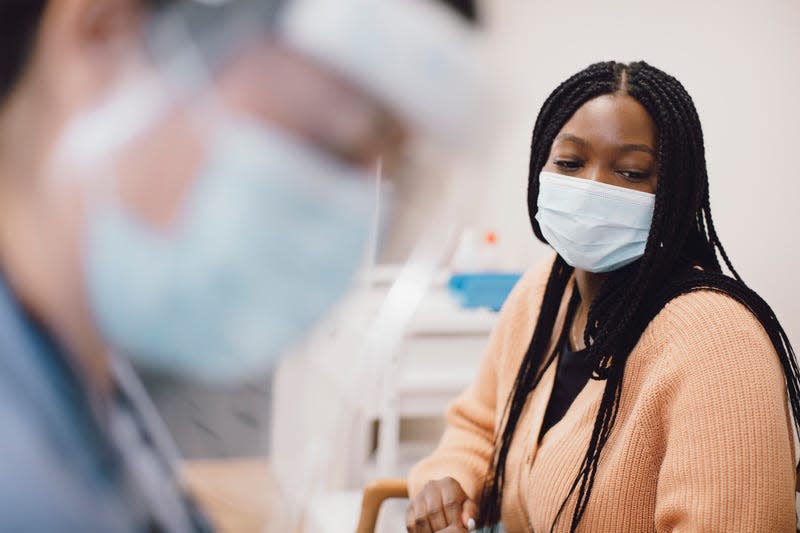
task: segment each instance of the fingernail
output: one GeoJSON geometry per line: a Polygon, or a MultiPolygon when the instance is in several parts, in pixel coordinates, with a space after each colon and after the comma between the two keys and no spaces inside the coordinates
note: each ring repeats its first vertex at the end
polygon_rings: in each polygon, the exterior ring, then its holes
{"type": "Polygon", "coordinates": [[[467,527],[469,532],[475,531],[476,527],[475,519],[473,518],[469,518],[467,522],[467,527]]]}

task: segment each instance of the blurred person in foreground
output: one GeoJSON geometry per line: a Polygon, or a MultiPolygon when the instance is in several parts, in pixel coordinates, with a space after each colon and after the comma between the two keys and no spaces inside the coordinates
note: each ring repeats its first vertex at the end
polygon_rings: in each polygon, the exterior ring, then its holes
{"type": "MultiPolygon", "coordinates": [[[[183,457],[188,460],[213,460],[247,457],[263,457],[274,453],[272,438],[275,404],[272,399],[273,368],[249,374],[245,380],[223,383],[192,380],[163,368],[160,364],[137,364],[136,369],[183,457]]],[[[439,169],[434,169],[415,152],[401,163],[422,166],[422,173],[404,166],[400,170],[388,160],[383,160],[387,175],[381,186],[384,191],[389,190],[394,201],[382,203],[391,207],[391,228],[380,238],[381,262],[386,260],[386,251],[396,243],[395,236],[417,236],[420,229],[413,224],[429,225],[428,216],[417,216],[404,209],[415,201],[409,199],[409,191],[414,191],[414,198],[442,198],[448,181],[439,169]],[[431,175],[441,176],[441,179],[430,180],[431,175]]],[[[359,13],[359,24],[369,24],[370,32],[347,31],[319,38],[321,31],[315,27],[315,39],[340,43],[348,40],[356,45],[361,58],[366,59],[383,43],[389,48],[395,40],[387,37],[386,27],[390,26],[399,36],[406,32],[397,20],[376,20],[373,15],[359,13]]],[[[371,87],[376,83],[384,84],[385,92],[392,91],[395,97],[418,98],[415,109],[431,108],[425,102],[435,102],[429,97],[420,98],[419,75],[397,72],[387,79],[386,73],[369,66],[368,80],[361,80],[360,85],[371,87]]],[[[291,90],[286,99],[285,106],[294,106],[289,114],[293,120],[302,119],[312,124],[320,122],[320,115],[336,114],[339,118],[323,121],[341,128],[357,117],[338,104],[316,109],[298,103],[294,95],[299,89],[296,84],[286,84],[291,90]]],[[[459,18],[473,25],[478,23],[478,11],[471,1],[455,0],[449,4],[459,18]]],[[[317,20],[328,20],[327,27],[342,27],[330,22],[336,15],[319,13],[317,20]]],[[[340,11],[347,8],[348,2],[329,2],[340,11]]],[[[465,117],[473,117],[469,127],[474,127],[474,109],[465,117]]],[[[415,25],[411,33],[418,33],[420,26],[415,25]]],[[[315,261],[308,263],[314,269],[315,261]]],[[[308,91],[308,83],[302,88],[308,91]]],[[[344,68],[353,68],[352,63],[344,68]]]]}
{"type": "MultiPolygon", "coordinates": [[[[204,69],[201,48],[171,49],[181,68],[162,70],[144,38],[163,9],[176,11],[192,2],[129,0],[10,0],[0,6],[0,274],[0,531],[206,531],[210,525],[181,489],[171,445],[128,366],[128,360],[200,381],[231,381],[266,367],[343,293],[366,241],[375,195],[368,172],[379,156],[391,158],[415,131],[427,129],[435,135],[463,131],[460,103],[448,89],[468,86],[458,74],[470,58],[448,61],[447,51],[469,32],[455,12],[437,2],[323,1],[258,3],[266,31],[218,54],[216,66],[204,69]],[[389,31],[385,40],[346,41],[341,36],[356,35],[354,13],[374,31],[369,22],[389,17],[402,29],[432,25],[423,37],[389,31]],[[415,78],[417,63],[431,51],[440,76],[415,78]],[[388,58],[400,64],[372,77],[369,60],[388,58]],[[370,59],[357,54],[365,43],[372,46],[370,59]],[[431,99],[444,94],[448,102],[433,108],[431,99]]],[[[175,30],[190,32],[189,23],[175,30]]]]}

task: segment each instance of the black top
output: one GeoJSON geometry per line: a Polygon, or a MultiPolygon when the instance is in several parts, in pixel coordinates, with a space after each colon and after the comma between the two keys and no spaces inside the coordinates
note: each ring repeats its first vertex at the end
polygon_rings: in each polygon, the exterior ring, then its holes
{"type": "Polygon", "coordinates": [[[571,299],[568,314],[560,340],[560,350],[553,389],[545,413],[541,429],[539,433],[539,442],[549,429],[561,420],[575,399],[588,382],[593,370],[585,359],[586,350],[574,351],[570,349],[567,332],[571,325],[575,310],[579,301],[576,289],[571,299]]]}
{"type": "Polygon", "coordinates": [[[591,366],[587,364],[584,358],[586,350],[574,352],[569,349],[568,342],[564,341],[562,345],[552,392],[547,406],[539,436],[540,441],[544,434],[563,417],[575,399],[588,382],[592,372],[591,366]]]}

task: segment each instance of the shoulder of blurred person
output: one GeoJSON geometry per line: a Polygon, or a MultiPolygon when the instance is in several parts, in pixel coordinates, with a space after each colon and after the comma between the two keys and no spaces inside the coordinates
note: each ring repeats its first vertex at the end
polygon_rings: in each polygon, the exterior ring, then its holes
{"type": "MultiPolygon", "coordinates": [[[[172,471],[166,462],[170,458],[151,417],[134,396],[130,380],[121,379],[114,406],[99,404],[97,396],[83,381],[45,329],[20,306],[0,276],[0,448],[3,467],[0,476],[0,531],[125,532],[158,525],[170,531],[206,531],[211,529],[191,498],[181,495],[172,471]],[[157,489],[161,503],[154,505],[147,494],[157,489]]],[[[115,376],[124,376],[124,369],[117,365],[115,376]]]]}
{"type": "Polygon", "coordinates": [[[55,353],[48,341],[23,314],[0,279],[0,428],[0,456],[4,465],[0,481],[0,531],[94,531],[101,524],[109,531],[120,531],[119,518],[113,517],[120,509],[108,490],[109,480],[98,467],[109,462],[108,450],[103,450],[96,438],[92,438],[93,428],[85,404],[86,398],[77,381],[73,380],[64,360],[55,353]]]}

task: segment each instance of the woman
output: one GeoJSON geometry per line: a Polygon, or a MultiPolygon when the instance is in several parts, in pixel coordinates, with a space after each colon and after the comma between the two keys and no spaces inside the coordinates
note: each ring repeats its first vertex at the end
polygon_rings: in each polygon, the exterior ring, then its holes
{"type": "Polygon", "coordinates": [[[790,342],[768,305],[740,279],[717,236],[710,209],[702,130],[692,99],[677,80],[644,62],[594,64],[563,82],[544,103],[533,130],[528,202],[534,234],[557,252],[556,257],[526,274],[507,301],[482,362],[478,378],[449,408],[447,429],[437,450],[413,469],[410,478],[412,501],[407,513],[408,532],[461,531],[475,521],[492,527],[501,522],[507,532],[582,531],[602,532],[677,531],[776,532],[795,531],[795,480],[792,418],[797,429],[800,416],[798,370],[790,342]],[[723,274],[717,251],[733,276],[723,274]]]}

